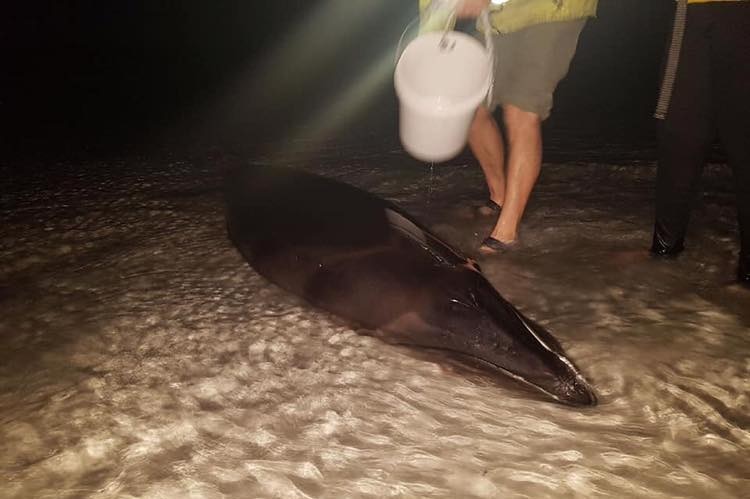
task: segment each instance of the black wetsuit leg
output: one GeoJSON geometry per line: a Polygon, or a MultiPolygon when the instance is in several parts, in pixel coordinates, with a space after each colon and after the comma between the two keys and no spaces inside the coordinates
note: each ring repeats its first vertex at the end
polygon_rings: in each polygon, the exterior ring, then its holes
{"type": "Polygon", "coordinates": [[[727,153],[729,164],[733,172],[736,195],[741,248],[740,255],[740,280],[744,278],[750,283],[750,2],[729,2],[715,9],[716,20],[712,40],[712,80],[714,84],[714,97],[719,138],[727,153]]]}
{"type": "Polygon", "coordinates": [[[688,7],[687,24],[683,40],[672,96],[666,118],[657,122],[658,144],[658,164],[656,188],[656,215],[652,253],[664,256],[677,255],[682,249],[691,210],[699,191],[701,173],[710,147],[715,137],[715,125],[712,101],[710,19],[701,5],[688,7]]]}

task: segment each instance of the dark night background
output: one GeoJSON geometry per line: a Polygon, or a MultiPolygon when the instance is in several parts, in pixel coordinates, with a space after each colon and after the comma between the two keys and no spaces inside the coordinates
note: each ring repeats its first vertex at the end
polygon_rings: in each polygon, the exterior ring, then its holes
{"type": "MultiPolygon", "coordinates": [[[[725,161],[710,161],[702,175],[702,197],[692,213],[685,254],[673,261],[648,257],[653,231],[656,168],[654,108],[674,0],[599,0],[599,17],[588,21],[567,78],[559,85],[552,115],[545,123],[543,168],[523,220],[517,248],[492,257],[477,251],[496,219],[479,213],[488,196],[483,174],[469,152],[436,167],[410,158],[399,145],[393,71],[398,38],[417,14],[417,0],[284,0],[59,1],[4,2],[0,21],[0,497],[209,497],[595,497],[702,498],[748,497],[750,307],[745,290],[736,285],[738,239],[735,184],[725,161]],[[420,237],[420,225],[480,264],[487,279],[512,304],[555,337],[599,393],[600,406],[586,410],[545,402],[497,376],[430,352],[382,343],[358,325],[308,305],[254,271],[228,237],[224,189],[227,171],[260,165],[289,166],[353,185],[401,207],[418,228],[384,217],[421,243],[361,246],[382,237],[384,223],[368,238],[369,224],[331,241],[309,235],[307,186],[273,182],[260,200],[269,249],[278,243],[290,250],[267,260],[282,265],[299,241],[301,267],[311,254],[333,268],[296,275],[300,284],[336,283],[332,297],[387,282],[392,274],[367,265],[432,243],[432,237],[420,237]]],[[[408,274],[382,307],[402,298],[397,324],[420,320],[438,332],[441,325],[418,311],[432,299],[439,318],[461,275],[442,284],[432,275],[408,274]],[[402,290],[414,285],[416,309],[402,290]]],[[[326,200],[348,215],[339,227],[349,228],[361,208],[369,220],[377,220],[368,200],[347,205],[345,194],[326,200]]],[[[481,343],[483,324],[507,314],[481,314],[464,341],[481,343]]],[[[446,348],[462,343],[460,320],[449,319],[446,348]]],[[[528,349],[527,341],[512,341],[509,352],[528,349]]],[[[536,364],[516,363],[534,377],[536,364]]],[[[501,323],[496,338],[514,334],[501,323]]],[[[278,274],[294,274],[294,263],[278,274]]]]}
{"type": "MultiPolygon", "coordinates": [[[[248,156],[261,147],[282,147],[291,130],[317,113],[325,116],[327,104],[356,84],[380,53],[391,53],[405,25],[416,16],[416,0],[381,0],[368,18],[355,21],[351,14],[370,2],[291,0],[280,2],[219,1],[209,2],[187,0],[179,2],[60,2],[17,4],[12,8],[5,7],[0,26],[3,65],[0,94],[4,158],[72,158],[171,149],[223,147],[248,156]],[[311,20],[318,9],[325,9],[327,21],[311,20]],[[278,51],[280,44],[291,41],[291,50],[278,51]],[[291,39],[296,31],[305,33],[297,42],[291,39]]],[[[659,66],[673,2],[669,0],[600,0],[599,17],[587,24],[568,78],[559,86],[552,118],[547,123],[548,137],[573,132],[590,134],[591,140],[648,142],[652,136],[651,113],[656,97],[659,66]]],[[[375,135],[395,140],[396,103],[390,79],[383,81],[358,112],[327,132],[326,140],[344,139],[343,130],[356,137],[375,135]]]]}

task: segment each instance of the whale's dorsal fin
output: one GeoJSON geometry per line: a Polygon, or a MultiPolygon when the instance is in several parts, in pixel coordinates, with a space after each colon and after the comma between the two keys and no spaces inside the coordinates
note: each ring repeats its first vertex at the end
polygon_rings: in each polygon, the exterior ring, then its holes
{"type": "Polygon", "coordinates": [[[416,243],[431,254],[439,263],[447,265],[465,265],[471,261],[427,230],[421,227],[398,211],[388,206],[385,210],[386,217],[391,227],[392,227],[416,243]]]}

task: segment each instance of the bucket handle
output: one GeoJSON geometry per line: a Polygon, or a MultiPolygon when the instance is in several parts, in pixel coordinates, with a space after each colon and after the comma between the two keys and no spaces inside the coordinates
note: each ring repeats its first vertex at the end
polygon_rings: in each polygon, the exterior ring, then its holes
{"type": "Polygon", "coordinates": [[[398,44],[394,56],[394,68],[398,62],[402,53],[402,49],[404,38],[407,32],[412,28],[414,24],[420,20],[418,16],[408,23],[406,27],[403,31],[399,39],[398,44]]]}
{"type": "MultiPolygon", "coordinates": [[[[485,103],[488,109],[492,102],[494,83],[494,61],[495,57],[494,50],[494,44],[492,40],[492,28],[489,16],[489,8],[485,8],[478,18],[478,23],[484,35],[485,46],[488,56],[488,63],[490,67],[488,73],[488,91],[485,99],[485,103]]],[[[420,21],[420,17],[418,16],[411,20],[407,25],[400,36],[394,58],[394,66],[397,64],[402,53],[403,42],[407,32],[412,28],[414,24],[420,21]]],[[[449,32],[448,26],[454,25],[456,16],[454,11],[452,12],[446,24],[446,28],[442,31],[444,36],[449,32]]],[[[444,43],[442,38],[440,43],[444,43]]]]}

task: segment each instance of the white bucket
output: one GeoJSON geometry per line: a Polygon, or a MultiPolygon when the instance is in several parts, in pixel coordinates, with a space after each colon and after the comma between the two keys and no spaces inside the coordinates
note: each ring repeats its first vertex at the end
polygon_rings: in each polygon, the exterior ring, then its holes
{"type": "Polygon", "coordinates": [[[478,107],[488,94],[492,77],[492,56],[476,38],[461,32],[450,31],[425,33],[419,36],[406,46],[396,65],[394,76],[394,83],[399,102],[400,139],[405,150],[417,159],[430,162],[446,161],[458,155],[465,147],[471,122],[478,107]]]}

